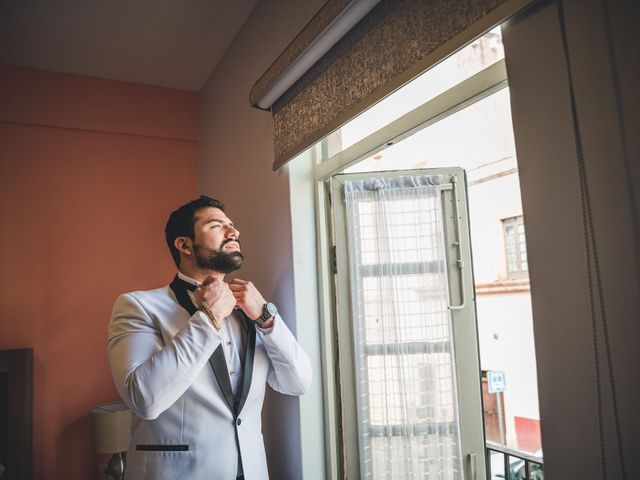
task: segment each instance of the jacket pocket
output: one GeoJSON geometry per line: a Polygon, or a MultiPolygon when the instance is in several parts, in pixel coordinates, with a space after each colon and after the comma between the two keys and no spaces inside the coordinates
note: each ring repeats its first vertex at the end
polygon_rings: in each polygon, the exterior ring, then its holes
{"type": "Polygon", "coordinates": [[[156,445],[150,444],[139,444],[135,446],[137,451],[160,452],[174,452],[189,451],[190,447],[189,445],[164,445],[160,444],[156,445]]]}

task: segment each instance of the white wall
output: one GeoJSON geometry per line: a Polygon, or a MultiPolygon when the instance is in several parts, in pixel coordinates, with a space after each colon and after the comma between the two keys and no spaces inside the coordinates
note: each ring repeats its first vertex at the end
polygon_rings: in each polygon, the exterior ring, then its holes
{"type": "MultiPolygon", "coordinates": [[[[514,216],[522,215],[520,188],[518,174],[514,173],[506,176],[469,186],[469,203],[470,227],[472,234],[472,238],[474,277],[476,285],[486,283],[508,280],[502,219],[514,216]]],[[[498,165],[500,170],[507,170],[516,164],[515,157],[507,162],[502,162],[498,165]]],[[[484,176],[492,173],[486,169],[479,169],[484,176]]],[[[473,180],[474,171],[470,173],[469,180],[473,180]]]]}
{"type": "MultiPolygon", "coordinates": [[[[293,332],[304,318],[295,318],[289,184],[285,173],[270,171],[273,160],[272,126],[270,113],[250,108],[248,98],[252,85],[277,57],[324,3],[320,0],[265,0],[258,3],[207,82],[199,98],[200,131],[199,170],[199,192],[222,199],[227,204],[227,212],[240,229],[246,261],[238,276],[253,281],[266,298],[275,301],[293,332]]],[[[300,452],[300,424],[298,399],[281,395],[270,391],[263,412],[263,425],[271,478],[284,479],[300,479],[302,470],[300,452]]],[[[314,382],[320,382],[320,372],[315,372],[314,382]]]]}
{"type": "Polygon", "coordinates": [[[538,396],[530,296],[528,292],[499,295],[483,295],[475,297],[478,321],[478,332],[482,370],[504,371],[506,380],[506,389],[503,395],[506,424],[507,443],[510,448],[518,449],[514,416],[532,419],[539,419],[538,396]]]}

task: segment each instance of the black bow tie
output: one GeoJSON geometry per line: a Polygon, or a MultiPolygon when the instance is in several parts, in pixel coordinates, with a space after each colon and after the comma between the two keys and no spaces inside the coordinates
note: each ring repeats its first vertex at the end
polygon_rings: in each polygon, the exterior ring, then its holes
{"type": "Polygon", "coordinates": [[[173,291],[179,304],[191,315],[195,314],[197,310],[196,306],[193,303],[187,291],[194,291],[197,287],[197,286],[180,278],[176,275],[170,285],[171,290],[173,291]]]}

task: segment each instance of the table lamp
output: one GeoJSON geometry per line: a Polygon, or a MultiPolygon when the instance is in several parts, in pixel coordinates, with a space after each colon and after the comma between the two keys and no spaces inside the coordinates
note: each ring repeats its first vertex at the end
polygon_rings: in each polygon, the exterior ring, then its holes
{"type": "Polygon", "coordinates": [[[91,410],[91,414],[96,452],[100,454],[113,454],[106,467],[104,474],[104,480],[121,480],[124,478],[125,460],[123,453],[127,450],[130,437],[131,413],[125,404],[114,402],[99,405],[91,410]]]}

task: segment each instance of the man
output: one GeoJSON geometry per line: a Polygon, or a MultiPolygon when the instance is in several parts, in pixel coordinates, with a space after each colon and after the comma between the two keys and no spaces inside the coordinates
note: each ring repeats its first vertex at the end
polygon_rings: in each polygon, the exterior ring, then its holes
{"type": "Polygon", "coordinates": [[[268,479],[265,451],[261,431],[261,413],[266,383],[279,392],[292,395],[303,395],[311,382],[310,362],[272,304],[267,302],[251,282],[235,279],[225,283],[225,275],[239,268],[243,263],[238,230],[228,218],[220,201],[202,196],[171,213],[165,229],[167,243],[179,271],[170,285],[155,290],[133,292],[119,296],[114,306],[108,337],[109,359],[114,380],[121,397],[133,412],[132,436],[127,455],[126,478],[131,480],[154,479],[233,480],[237,478],[251,480],[268,479]]]}

